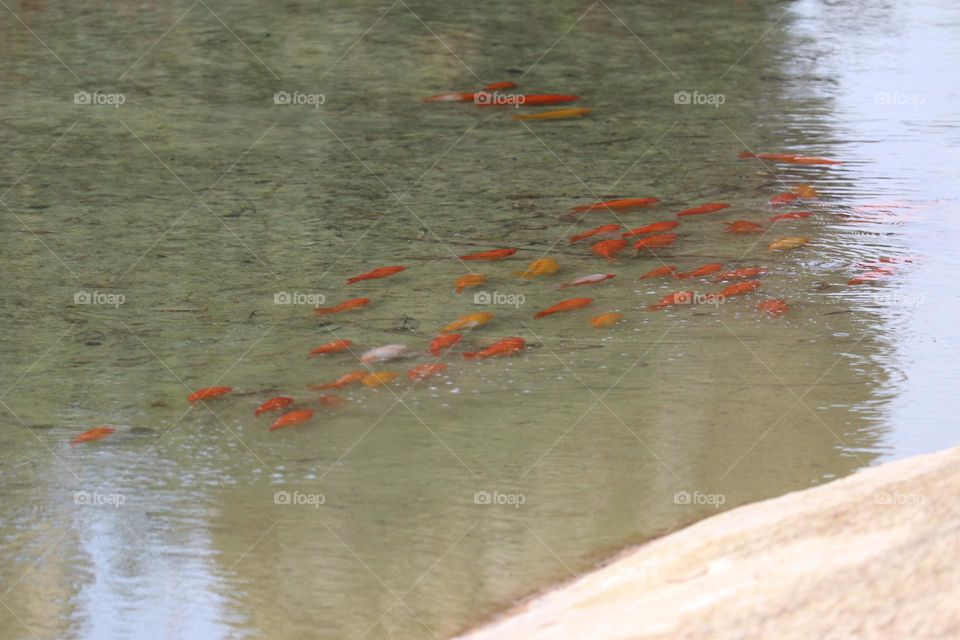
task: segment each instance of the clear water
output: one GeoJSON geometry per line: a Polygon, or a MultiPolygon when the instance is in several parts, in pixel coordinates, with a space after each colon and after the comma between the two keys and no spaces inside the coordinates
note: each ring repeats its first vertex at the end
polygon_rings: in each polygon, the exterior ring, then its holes
{"type": "MultiPolygon", "coordinates": [[[[815,485],[875,463],[956,444],[957,225],[959,8],[948,0],[905,3],[662,2],[643,4],[535,3],[285,4],[73,6],[38,1],[11,5],[0,28],[2,130],[0,425],[0,638],[411,638],[448,636],[622,548],[731,507],[815,485]],[[759,293],[715,307],[649,312],[645,307],[677,287],[675,282],[636,280],[659,262],[639,257],[611,267],[567,241],[569,207],[609,196],[657,196],[661,206],[620,216],[635,227],[704,201],[730,201],[731,210],[682,225],[682,241],[663,258],[686,269],[711,261],[769,267],[761,292],[790,301],[792,312],[775,322],[756,315],[759,293]],[[471,364],[450,356],[447,376],[422,384],[345,391],[346,404],[298,428],[271,433],[251,409],[279,391],[316,403],[304,384],[330,380],[358,366],[351,354],[307,361],[306,351],[337,336],[367,347],[403,342],[420,353],[441,325],[478,309],[495,312],[495,320],[466,338],[472,348],[515,334],[531,343],[522,356],[471,364]],[[504,110],[418,103],[420,96],[511,78],[529,92],[576,92],[595,112],[584,120],[519,124],[504,110]],[[721,220],[768,218],[767,197],[805,181],[823,194],[814,220],[782,223],[761,239],[723,234],[721,220]],[[517,259],[482,266],[491,291],[525,297],[523,306],[475,307],[471,293],[452,294],[452,280],[467,271],[454,255],[503,245],[521,248],[517,259]],[[533,321],[532,313],[566,297],[555,283],[609,269],[619,277],[589,290],[595,309],[533,321]],[[320,324],[307,306],[273,304],[280,291],[374,299],[370,308],[320,324]],[[839,167],[788,167],[735,159],[744,148],[840,158],[839,167]],[[881,285],[847,287],[857,263],[882,257],[916,257],[881,285]],[[510,275],[529,260],[549,254],[562,265],[557,276],[522,284],[510,275]],[[345,288],[343,278],[388,263],[411,267],[399,277],[345,288]],[[236,387],[235,396],[188,410],[188,391],[217,383],[236,387]],[[101,442],[70,448],[69,439],[100,423],[115,425],[118,433],[101,442]],[[276,91],[324,94],[322,107],[273,104],[276,91]],[[124,95],[122,106],[74,104],[76,90],[124,95]],[[722,106],[674,104],[676,91],[724,94],[722,106]],[[770,239],[807,234],[812,245],[793,252],[767,253],[770,239]],[[608,309],[626,314],[623,324],[595,331],[586,319],[608,309]],[[124,296],[123,304],[74,304],[79,292],[124,296]],[[496,493],[505,504],[476,504],[476,492],[496,493]],[[699,493],[685,505],[676,492],[699,493]]],[[[611,220],[593,213],[574,230],[611,220]]]]}

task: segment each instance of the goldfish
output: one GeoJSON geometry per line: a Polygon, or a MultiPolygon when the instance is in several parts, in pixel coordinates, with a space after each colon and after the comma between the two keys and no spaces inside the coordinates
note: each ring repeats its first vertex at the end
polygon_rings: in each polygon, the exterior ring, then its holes
{"type": "Polygon", "coordinates": [[[618,211],[638,207],[651,206],[661,201],[657,198],[626,198],[622,199],[618,199],[587,205],[577,206],[572,209],[573,212],[586,212],[600,210],[611,210],[618,211]]]}
{"type": "Polygon", "coordinates": [[[789,192],[783,192],[785,193],[780,193],[773,196],[769,199],[769,204],[776,206],[778,205],[791,203],[799,199],[797,195],[793,193],[789,192]]]}
{"type": "Polygon", "coordinates": [[[285,413],[275,420],[269,428],[269,431],[274,431],[282,428],[294,426],[305,422],[311,419],[315,413],[311,410],[307,409],[292,411],[285,413]]]}
{"type": "Polygon", "coordinates": [[[467,352],[463,354],[464,358],[471,359],[480,359],[498,356],[504,356],[512,354],[524,348],[525,344],[525,340],[517,337],[510,337],[499,341],[480,351],[474,352],[467,352]]]}
{"type": "Polygon", "coordinates": [[[360,275],[350,278],[345,282],[348,284],[352,284],[356,282],[374,279],[379,279],[389,277],[406,270],[406,267],[402,266],[391,266],[387,267],[381,267],[360,275]]]}
{"type": "Polygon", "coordinates": [[[478,286],[487,282],[486,276],[481,274],[475,274],[471,273],[458,278],[455,283],[455,292],[460,293],[464,289],[470,287],[478,286]]]}
{"type": "Polygon", "coordinates": [[[522,114],[514,115],[512,119],[521,121],[544,120],[555,120],[584,117],[592,112],[593,108],[569,108],[533,114],[522,114]]]}
{"type": "Polygon", "coordinates": [[[368,305],[372,301],[368,298],[355,298],[340,303],[332,307],[322,307],[314,309],[314,315],[318,317],[329,314],[338,313],[344,311],[360,309],[368,305]]]}
{"type": "Polygon", "coordinates": [[[558,313],[582,308],[588,306],[593,302],[593,298],[572,298],[561,302],[554,305],[545,310],[538,312],[534,315],[535,320],[541,318],[558,313]]]}
{"type": "Polygon", "coordinates": [[[325,394],[318,396],[317,401],[322,405],[327,407],[334,408],[339,406],[345,401],[339,396],[328,394],[325,394]]]}
{"type": "Polygon", "coordinates": [[[100,426],[87,430],[70,441],[70,446],[75,446],[82,443],[97,441],[115,432],[114,428],[107,426],[100,426]]]}
{"type": "Polygon", "coordinates": [[[254,410],[254,415],[258,416],[266,412],[282,409],[287,407],[294,403],[293,398],[284,396],[278,396],[267,400],[254,410]]]}
{"type": "Polygon", "coordinates": [[[749,152],[742,152],[738,155],[740,159],[755,158],[777,162],[793,164],[820,164],[829,165],[842,164],[842,162],[818,157],[807,157],[790,154],[783,154],[763,153],[757,154],[749,152]]]}
{"type": "Polygon", "coordinates": [[[514,255],[518,249],[508,248],[485,251],[460,256],[460,260],[479,260],[490,261],[503,259],[513,255],[514,255]]]}
{"type": "Polygon", "coordinates": [[[579,278],[569,283],[563,283],[558,287],[562,289],[568,287],[585,285],[599,283],[615,277],[615,274],[605,274],[600,273],[596,274],[593,274],[579,278]]]}
{"type": "Polygon", "coordinates": [[[431,354],[438,357],[461,341],[463,336],[460,334],[444,334],[436,337],[430,342],[429,350],[431,354]]]}
{"type": "Polygon", "coordinates": [[[761,282],[757,280],[750,280],[733,284],[732,284],[725,288],[718,294],[720,298],[727,298],[752,292],[759,288],[761,286],[761,282]]]}
{"type": "Polygon", "coordinates": [[[789,310],[789,306],[784,300],[778,299],[770,299],[762,302],[757,305],[757,310],[762,313],[765,313],[773,317],[778,317],[784,314],[789,310]]]}
{"type": "Polygon", "coordinates": [[[367,364],[396,359],[404,355],[408,348],[405,344],[391,344],[369,350],[361,355],[361,362],[367,364]]]}
{"type": "Polygon", "coordinates": [[[676,274],[677,270],[676,266],[662,266],[647,272],[639,277],[640,280],[676,274]]]}
{"type": "Polygon", "coordinates": [[[322,384],[308,384],[307,389],[314,390],[339,389],[349,385],[359,383],[369,372],[365,370],[348,372],[333,382],[322,384]]]}
{"type": "Polygon", "coordinates": [[[596,328],[606,327],[614,324],[618,322],[623,318],[623,314],[615,312],[600,314],[591,319],[591,325],[596,328]]]}
{"type": "Polygon", "coordinates": [[[777,250],[789,250],[797,248],[809,243],[810,238],[806,237],[788,237],[780,239],[774,241],[769,245],[768,250],[774,251],[777,250]]]}
{"type": "Polygon", "coordinates": [[[619,232],[620,226],[619,224],[608,224],[606,225],[602,225],[593,229],[576,234],[569,238],[570,243],[573,244],[585,239],[600,235],[614,234],[619,232]]]}
{"type": "Polygon", "coordinates": [[[670,246],[678,238],[677,234],[668,233],[650,236],[643,238],[634,243],[634,248],[638,250],[643,249],[649,249],[670,246]]]}
{"type": "Polygon", "coordinates": [[[783,220],[790,220],[807,218],[812,216],[814,214],[811,212],[791,212],[773,216],[768,219],[772,222],[783,220]]]}
{"type": "Polygon", "coordinates": [[[615,256],[626,247],[627,243],[624,239],[615,239],[605,240],[595,243],[592,247],[593,253],[612,262],[616,261],[615,256]]]}
{"type": "Polygon", "coordinates": [[[819,193],[811,185],[805,184],[801,184],[791,188],[791,192],[801,199],[814,199],[818,197],[819,193]]]}
{"type": "Polygon", "coordinates": [[[622,235],[623,238],[627,238],[650,233],[658,233],[671,231],[681,224],[675,221],[662,221],[660,222],[656,222],[630,230],[622,235]]]}
{"type": "Polygon", "coordinates": [[[476,102],[477,106],[499,106],[503,105],[538,106],[560,104],[579,100],[579,96],[562,94],[533,94],[529,95],[521,95],[513,96],[513,100],[507,101],[485,100],[481,102],[476,102]]]}
{"type": "Polygon", "coordinates": [[[680,217],[713,213],[730,207],[730,205],[726,203],[708,203],[696,207],[684,210],[676,214],[676,215],[680,217]]]}
{"type": "Polygon", "coordinates": [[[427,377],[440,374],[448,368],[446,364],[438,363],[440,364],[422,364],[412,368],[406,373],[409,380],[421,380],[427,377]]]}
{"type": "Polygon", "coordinates": [[[729,233],[738,234],[758,233],[763,231],[763,226],[754,222],[742,220],[738,220],[736,221],[723,223],[728,227],[724,230],[729,233]]]}
{"type": "Polygon", "coordinates": [[[370,388],[374,388],[385,385],[397,378],[400,374],[398,372],[390,371],[380,371],[382,372],[371,373],[365,376],[362,380],[363,384],[370,388]]]}
{"type": "Polygon", "coordinates": [[[488,312],[477,312],[468,314],[459,318],[442,329],[440,333],[447,333],[461,329],[471,329],[487,323],[494,315],[488,312]]]}
{"type": "Polygon", "coordinates": [[[653,310],[660,310],[670,306],[691,304],[694,300],[695,293],[692,291],[677,291],[664,296],[658,303],[654,304],[648,305],[648,309],[653,310]]]}
{"type": "Polygon", "coordinates": [[[762,267],[743,267],[717,275],[713,280],[715,282],[721,282],[725,280],[731,280],[747,278],[766,273],[766,269],[762,267]]]}
{"type": "Polygon", "coordinates": [[[349,350],[353,343],[351,340],[335,340],[314,348],[309,353],[308,358],[310,358],[333,353],[338,353],[349,350]]]}
{"type": "Polygon", "coordinates": [[[517,87],[516,83],[509,81],[502,81],[498,82],[491,83],[483,87],[482,90],[487,91],[496,91],[512,89],[517,87]]]}
{"type": "Polygon", "coordinates": [[[542,258],[534,261],[529,265],[525,271],[513,273],[519,278],[532,279],[541,276],[548,276],[554,274],[559,270],[559,266],[556,260],[552,258],[542,258]]]}
{"type": "Polygon", "coordinates": [[[190,404],[194,404],[199,401],[210,399],[230,393],[233,389],[232,387],[224,386],[214,386],[200,389],[189,395],[187,399],[190,404]]]}
{"type": "Polygon", "coordinates": [[[700,277],[721,271],[723,267],[722,263],[708,263],[690,272],[684,273],[679,273],[675,275],[675,278],[680,279],[684,279],[700,277]]]}

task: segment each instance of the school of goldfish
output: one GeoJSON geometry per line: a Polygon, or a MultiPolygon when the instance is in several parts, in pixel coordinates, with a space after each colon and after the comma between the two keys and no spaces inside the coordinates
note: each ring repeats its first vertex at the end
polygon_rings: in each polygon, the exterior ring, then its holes
{"type": "MultiPolygon", "coordinates": [[[[661,211],[661,199],[644,195],[574,205],[566,215],[576,222],[607,216],[617,219],[568,235],[569,245],[591,244],[591,253],[604,270],[556,283],[558,289],[594,287],[610,281],[664,279],[714,283],[721,291],[699,292],[689,287],[674,291],[646,305],[650,312],[693,306],[703,299],[712,301],[760,295],[762,277],[771,270],[766,266],[714,263],[699,264],[684,271],[661,260],[661,253],[683,242],[686,225],[715,225],[720,233],[760,239],[782,221],[803,225],[817,218],[814,210],[790,211],[766,217],[767,224],[745,219],[710,221],[718,214],[727,214],[732,205],[722,202],[703,202],[674,212],[661,211]],[[632,274],[628,259],[637,256],[659,260],[662,265],[642,273],[632,274]],[[626,228],[618,215],[649,215],[639,227],[626,228]],[[612,266],[623,267],[620,273],[606,273],[612,266]]],[[[468,333],[482,328],[495,318],[492,312],[473,312],[442,325],[420,354],[403,344],[391,344],[360,350],[351,339],[336,339],[309,350],[306,358],[333,358],[358,361],[361,366],[328,382],[307,384],[308,391],[336,391],[355,384],[374,389],[399,383],[405,377],[412,385],[448,371],[440,360],[459,350],[468,333]],[[372,366],[424,357],[428,354],[434,360],[409,367],[405,376],[394,370],[374,370],[372,366]]],[[[510,81],[492,83],[475,92],[447,92],[423,98],[424,103],[473,103],[479,107],[510,105],[520,107],[561,105],[580,100],[573,94],[507,94],[518,86],[510,81]]],[[[267,428],[270,432],[312,422],[316,414],[309,401],[281,395],[265,399],[251,411],[254,421],[268,413],[276,416],[267,428]]],[[[459,262],[470,271],[452,281],[453,296],[488,282],[488,276],[466,265],[512,259],[519,251],[513,247],[498,247],[459,256],[459,262]]],[[[514,356],[527,348],[525,338],[512,336],[478,341],[474,350],[460,350],[460,356],[467,361],[514,356]]],[[[827,167],[842,164],[836,160],[792,154],[743,152],[737,157],[790,165],[815,165],[827,167]]],[[[780,209],[811,204],[820,196],[814,186],[802,184],[770,197],[768,206],[780,209]]],[[[872,283],[896,273],[897,263],[908,259],[881,258],[861,266],[867,270],[849,280],[849,286],[872,283]]],[[[556,258],[540,256],[512,274],[517,279],[550,279],[562,269],[556,258]]],[[[533,313],[532,319],[546,319],[558,314],[573,314],[593,306],[594,298],[583,296],[564,299],[533,313]]],[[[552,121],[586,117],[593,109],[566,107],[556,110],[514,115],[514,119],[525,122],[552,121]]],[[[333,306],[314,308],[314,316],[323,321],[331,314],[362,312],[375,301],[367,297],[346,298],[333,306]]],[[[365,281],[376,288],[376,281],[401,276],[409,267],[388,264],[346,279],[345,286],[365,281]]],[[[773,319],[788,315],[792,309],[784,299],[767,297],[751,302],[760,316],[773,319]]],[[[221,400],[235,391],[230,386],[214,386],[197,389],[186,398],[190,405],[221,400]]],[[[765,243],[768,254],[800,249],[812,241],[809,236],[784,236],[765,243]]],[[[586,321],[596,329],[606,329],[627,320],[620,311],[603,310],[586,321]]],[[[71,446],[101,440],[116,432],[113,427],[99,426],[82,433],[69,442],[71,446]]],[[[313,399],[314,407],[332,410],[342,405],[345,399],[329,392],[313,399]]]]}

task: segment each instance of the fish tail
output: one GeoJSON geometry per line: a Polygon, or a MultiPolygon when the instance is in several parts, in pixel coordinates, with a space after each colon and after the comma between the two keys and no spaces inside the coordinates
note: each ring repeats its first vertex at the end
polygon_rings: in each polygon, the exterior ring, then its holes
{"type": "Polygon", "coordinates": [[[534,317],[536,319],[542,318],[547,316],[551,314],[550,313],[546,311],[540,311],[535,314],[534,317]]]}

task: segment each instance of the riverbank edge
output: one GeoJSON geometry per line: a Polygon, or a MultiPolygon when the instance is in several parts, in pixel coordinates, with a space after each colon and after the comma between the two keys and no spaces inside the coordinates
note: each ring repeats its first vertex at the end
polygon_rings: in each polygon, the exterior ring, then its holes
{"type": "Polygon", "coordinates": [[[457,637],[462,640],[594,638],[625,639],[791,637],[923,638],[960,636],[960,584],[954,570],[960,560],[960,446],[887,463],[829,483],[727,511],[619,554],[601,567],[525,601],[489,623],[457,637]]]}

